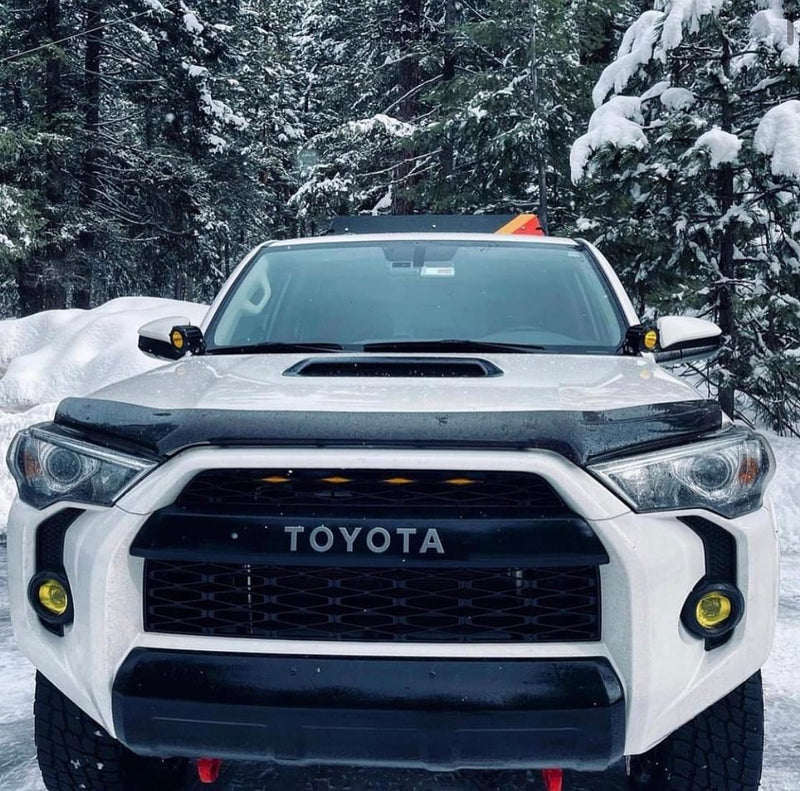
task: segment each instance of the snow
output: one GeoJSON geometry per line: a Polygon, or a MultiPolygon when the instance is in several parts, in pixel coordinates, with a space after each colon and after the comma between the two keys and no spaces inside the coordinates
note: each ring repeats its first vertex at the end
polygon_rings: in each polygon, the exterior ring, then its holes
{"type": "Polygon", "coordinates": [[[664,80],[656,83],[639,97],[641,102],[649,101],[653,99],[660,98],[670,87],[672,83],[668,80],[664,80]]]}
{"type": "Polygon", "coordinates": [[[376,130],[384,131],[393,137],[404,138],[410,137],[417,131],[415,126],[392,117],[385,114],[377,114],[373,117],[349,122],[348,127],[351,133],[365,135],[371,133],[376,130]]]}
{"type": "Polygon", "coordinates": [[[666,52],[672,50],[680,46],[683,40],[684,30],[694,33],[699,32],[703,16],[716,15],[728,0],[668,0],[662,4],[665,11],[665,16],[661,35],[660,44],[666,52]]]}
{"type": "Polygon", "coordinates": [[[761,42],[772,47],[780,53],[780,60],[783,65],[791,67],[797,67],[800,60],[800,26],[795,22],[787,20],[780,9],[766,9],[755,14],[750,25],[750,35],[754,42],[761,42]]]}
{"type": "Polygon", "coordinates": [[[202,34],[204,27],[200,22],[195,14],[191,12],[186,12],[183,17],[184,25],[187,30],[194,35],[202,34]]]}
{"type": "Polygon", "coordinates": [[[626,31],[617,54],[617,59],[604,69],[592,93],[595,108],[600,107],[610,92],[620,93],[641,67],[652,59],[658,36],[657,26],[663,20],[663,14],[656,10],[650,10],[643,13],[626,31]]]}
{"type": "MultiPolygon", "coordinates": [[[[85,395],[114,382],[152,369],[162,363],[146,356],[137,349],[137,331],[144,323],[163,317],[186,317],[193,323],[200,323],[208,307],[192,303],[144,297],[127,297],[113,300],[93,310],[70,310],[48,311],[20,319],[0,321],[0,455],[4,460],[8,445],[16,432],[27,425],[51,419],[58,401],[65,397],[85,395]]],[[[3,473],[0,477],[0,524],[4,525],[7,512],[15,492],[3,466],[3,473]]]]}
{"type": "Polygon", "coordinates": [[[800,100],[790,100],[768,110],[762,118],[755,133],[754,144],[757,151],[771,157],[771,170],[774,175],[783,175],[800,180],[800,100]]]}
{"type": "Polygon", "coordinates": [[[605,145],[609,145],[619,148],[635,148],[641,150],[647,147],[648,141],[642,129],[643,118],[641,110],[641,98],[629,96],[615,96],[594,111],[590,120],[588,132],[576,140],[572,147],[570,156],[571,174],[573,183],[578,183],[585,175],[587,164],[593,152],[605,145]]]}
{"type": "Polygon", "coordinates": [[[699,136],[692,149],[701,150],[707,150],[710,155],[710,164],[712,168],[717,168],[722,164],[736,162],[743,142],[735,135],[724,131],[716,127],[699,136]]]}
{"type": "Polygon", "coordinates": [[[665,108],[670,111],[682,111],[687,110],[695,103],[696,99],[695,95],[688,89],[677,87],[672,87],[664,91],[660,95],[660,101],[665,108]]]}

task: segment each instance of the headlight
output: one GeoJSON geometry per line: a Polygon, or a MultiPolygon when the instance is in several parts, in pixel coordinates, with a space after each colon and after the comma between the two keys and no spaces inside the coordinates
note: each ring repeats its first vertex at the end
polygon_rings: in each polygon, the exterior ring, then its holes
{"type": "Polygon", "coordinates": [[[761,505],[764,490],[774,468],[772,452],[764,439],[751,431],[737,427],[730,430],[722,437],[669,450],[640,455],[590,466],[589,470],[639,512],[697,508],[707,509],[727,517],[735,517],[756,509],[761,505]]]}
{"type": "Polygon", "coordinates": [[[22,431],[15,437],[9,449],[7,462],[18,486],[20,499],[40,509],[60,500],[69,500],[102,505],[109,505],[136,481],[156,466],[154,462],[85,442],[45,428],[31,428],[22,431]]]}

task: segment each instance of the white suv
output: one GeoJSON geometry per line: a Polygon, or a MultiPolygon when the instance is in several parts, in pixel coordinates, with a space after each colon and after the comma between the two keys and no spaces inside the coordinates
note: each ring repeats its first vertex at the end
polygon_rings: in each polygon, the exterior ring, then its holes
{"type": "Polygon", "coordinates": [[[7,530],[11,605],[19,647],[37,668],[36,741],[44,782],[50,790],[178,788],[192,758],[205,782],[215,779],[219,759],[451,768],[541,768],[548,789],[561,788],[561,768],[600,770],[626,756],[631,789],[758,789],[764,718],[759,670],[771,650],[777,602],[777,550],[773,516],[764,493],[775,463],[763,437],[730,421],[714,403],[660,367],[658,362],[709,355],[720,346],[720,329],[700,319],[669,317],[643,327],[607,260],[587,242],[538,237],[440,232],[353,234],[267,243],[254,250],[232,275],[199,328],[176,316],[140,329],[141,350],[174,362],[82,398],[63,400],[54,421],[20,432],[9,451],[9,465],[20,487],[7,530]]]}

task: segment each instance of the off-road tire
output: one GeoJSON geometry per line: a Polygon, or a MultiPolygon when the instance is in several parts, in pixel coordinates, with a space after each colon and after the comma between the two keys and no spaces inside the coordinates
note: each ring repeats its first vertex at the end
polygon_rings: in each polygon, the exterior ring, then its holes
{"type": "Polygon", "coordinates": [[[67,698],[41,674],[37,672],[34,710],[35,720],[35,739],[38,761],[44,783],[48,791],[156,791],[170,791],[181,787],[186,773],[186,761],[182,759],[161,759],[139,756],[127,749],[67,698]]]}
{"type": "Polygon", "coordinates": [[[758,791],[762,769],[764,725],[762,682],[759,672],[697,716],[647,753],[630,757],[629,788],[633,791],[758,791]]]}

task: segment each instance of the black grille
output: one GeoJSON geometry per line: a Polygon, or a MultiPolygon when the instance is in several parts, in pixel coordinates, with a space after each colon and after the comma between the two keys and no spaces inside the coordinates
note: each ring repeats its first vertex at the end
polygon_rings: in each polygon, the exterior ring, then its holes
{"type": "Polygon", "coordinates": [[[277,513],[344,512],[347,517],[388,509],[395,515],[414,509],[424,509],[427,515],[440,515],[443,510],[472,515],[488,515],[500,512],[523,512],[527,517],[566,512],[566,505],[543,478],[529,473],[501,472],[394,470],[267,470],[228,469],[203,471],[191,481],[178,498],[177,505],[202,509],[257,508],[264,513],[274,508],[277,513]]]}
{"type": "Polygon", "coordinates": [[[36,567],[37,571],[49,570],[54,571],[63,570],[63,550],[65,537],[68,527],[84,512],[80,509],[68,508],[58,512],[44,521],[38,526],[36,534],[36,567]]]}
{"type": "Polygon", "coordinates": [[[518,641],[531,642],[595,641],[600,637],[599,575],[596,567],[532,569],[393,569],[281,567],[259,565],[150,561],[145,566],[145,629],[152,632],[263,638],[357,641],[470,642],[518,641]]]}

